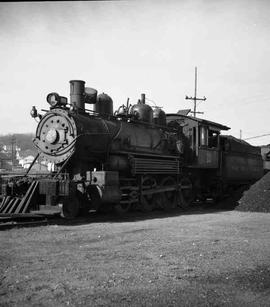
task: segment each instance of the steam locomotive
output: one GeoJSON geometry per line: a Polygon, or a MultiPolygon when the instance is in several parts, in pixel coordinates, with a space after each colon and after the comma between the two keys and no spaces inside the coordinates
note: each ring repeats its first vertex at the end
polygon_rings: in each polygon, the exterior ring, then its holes
{"type": "Polygon", "coordinates": [[[113,100],[105,93],[98,94],[96,90],[85,86],[85,81],[74,80],[70,82],[70,100],[56,93],[51,93],[46,97],[51,109],[41,116],[34,106],[31,112],[32,117],[39,119],[34,142],[40,157],[55,165],[55,172],[44,178],[32,178],[23,195],[19,195],[19,183],[15,181],[7,193],[10,197],[22,197],[17,202],[25,212],[49,209],[60,213],[64,218],[73,218],[93,210],[115,210],[121,214],[133,209],[150,211],[156,208],[167,210],[178,206],[187,207],[196,199],[204,200],[208,198],[216,199],[236,188],[256,181],[264,174],[260,149],[231,136],[221,135],[221,130],[228,131],[229,127],[213,122],[189,116],[181,111],[174,114],[166,114],[161,108],[148,106],[144,93],[135,105],[127,103],[113,113],[113,100]],[[85,104],[91,104],[91,110],[85,108],[85,104]]]}

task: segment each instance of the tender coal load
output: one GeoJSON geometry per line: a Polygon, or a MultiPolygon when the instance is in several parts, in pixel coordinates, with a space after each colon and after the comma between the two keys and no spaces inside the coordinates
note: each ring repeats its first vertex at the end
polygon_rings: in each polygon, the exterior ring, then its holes
{"type": "Polygon", "coordinates": [[[263,212],[270,212],[270,172],[269,172],[265,175],[258,181],[253,185],[251,187],[248,191],[244,192],[243,197],[239,200],[239,204],[236,208],[236,210],[241,211],[263,212]]]}

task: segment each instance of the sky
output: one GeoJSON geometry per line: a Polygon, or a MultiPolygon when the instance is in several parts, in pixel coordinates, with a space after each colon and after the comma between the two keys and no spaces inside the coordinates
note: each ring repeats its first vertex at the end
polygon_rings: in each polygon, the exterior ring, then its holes
{"type": "MultiPolygon", "coordinates": [[[[99,93],[105,92],[112,97],[115,109],[127,101],[128,96],[132,104],[136,103],[141,93],[145,93],[147,98],[168,113],[176,112],[180,109],[193,108],[193,102],[185,99],[185,95],[194,96],[194,70],[196,65],[198,72],[198,97],[207,97],[206,101],[199,103],[198,111],[204,112],[200,117],[231,127],[229,134],[239,137],[241,129],[243,139],[270,133],[268,124],[270,112],[270,0],[189,0],[153,1],[130,1],[22,2],[0,3],[0,134],[34,132],[37,124],[30,116],[31,107],[35,105],[39,111],[48,108],[46,97],[49,92],[56,92],[69,98],[69,81],[74,79],[85,80],[87,86],[97,89],[99,93]]],[[[270,144],[270,135],[248,140],[253,145],[270,144]]]]}

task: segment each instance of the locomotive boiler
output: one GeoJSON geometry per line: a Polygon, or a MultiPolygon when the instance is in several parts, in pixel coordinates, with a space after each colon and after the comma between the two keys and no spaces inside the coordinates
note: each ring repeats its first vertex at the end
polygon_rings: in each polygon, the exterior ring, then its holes
{"type": "MultiPolygon", "coordinates": [[[[50,209],[60,213],[63,217],[72,218],[81,213],[85,214],[91,210],[115,210],[120,213],[133,209],[148,211],[158,208],[164,210],[177,207],[186,207],[196,199],[219,198],[231,189],[254,182],[263,175],[262,161],[259,149],[229,136],[220,135],[222,130],[229,130],[226,126],[209,121],[188,116],[181,113],[167,114],[160,108],[151,108],[145,101],[144,93],[135,105],[122,105],[113,113],[113,101],[106,93],[98,94],[96,90],[85,86],[85,81],[73,80],[70,83],[70,100],[54,92],[47,95],[47,101],[50,105],[50,110],[43,115],[39,115],[33,106],[31,115],[39,120],[34,141],[39,156],[56,166],[55,172],[46,178],[34,178],[20,202],[25,211],[50,209]],[[90,105],[90,110],[84,106],[90,105]]],[[[12,193],[16,193],[15,187],[12,193]]]]}
{"type": "MultiPolygon", "coordinates": [[[[135,105],[131,109],[128,115],[125,109],[113,116],[111,98],[105,94],[98,95],[96,100],[93,100],[95,108],[90,114],[85,110],[83,101],[86,100],[87,95],[84,88],[84,81],[70,81],[71,87],[71,108],[67,108],[58,103],[54,103],[50,111],[45,114],[40,121],[37,128],[34,143],[43,158],[58,165],[65,161],[74,155],[73,159],[77,159],[77,162],[72,164],[72,168],[81,168],[82,172],[85,166],[88,169],[92,166],[96,168],[104,168],[105,166],[111,170],[114,168],[121,169],[121,152],[135,152],[139,154],[168,155],[173,153],[173,148],[167,145],[168,133],[164,129],[157,129],[157,125],[151,125],[153,117],[153,113],[152,108],[145,104],[144,97],[135,105]]],[[[56,93],[48,94],[48,100],[50,104],[58,99],[56,93]]]]}

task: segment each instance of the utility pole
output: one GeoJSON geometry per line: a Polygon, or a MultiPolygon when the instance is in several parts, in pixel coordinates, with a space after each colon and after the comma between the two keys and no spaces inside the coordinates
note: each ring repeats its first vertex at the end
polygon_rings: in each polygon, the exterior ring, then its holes
{"type": "Polygon", "coordinates": [[[16,148],[16,140],[15,135],[12,135],[11,140],[11,155],[12,163],[12,167],[14,167],[15,158],[16,148]],[[14,146],[15,144],[15,148],[14,146]]]}
{"type": "Polygon", "coordinates": [[[206,99],[205,95],[203,98],[198,98],[197,95],[197,67],[195,67],[195,86],[194,97],[190,97],[186,96],[185,98],[189,100],[193,100],[194,102],[194,111],[191,111],[192,114],[193,112],[193,116],[196,117],[196,114],[205,114],[202,112],[198,112],[197,109],[197,101],[205,101],[206,99]]]}

